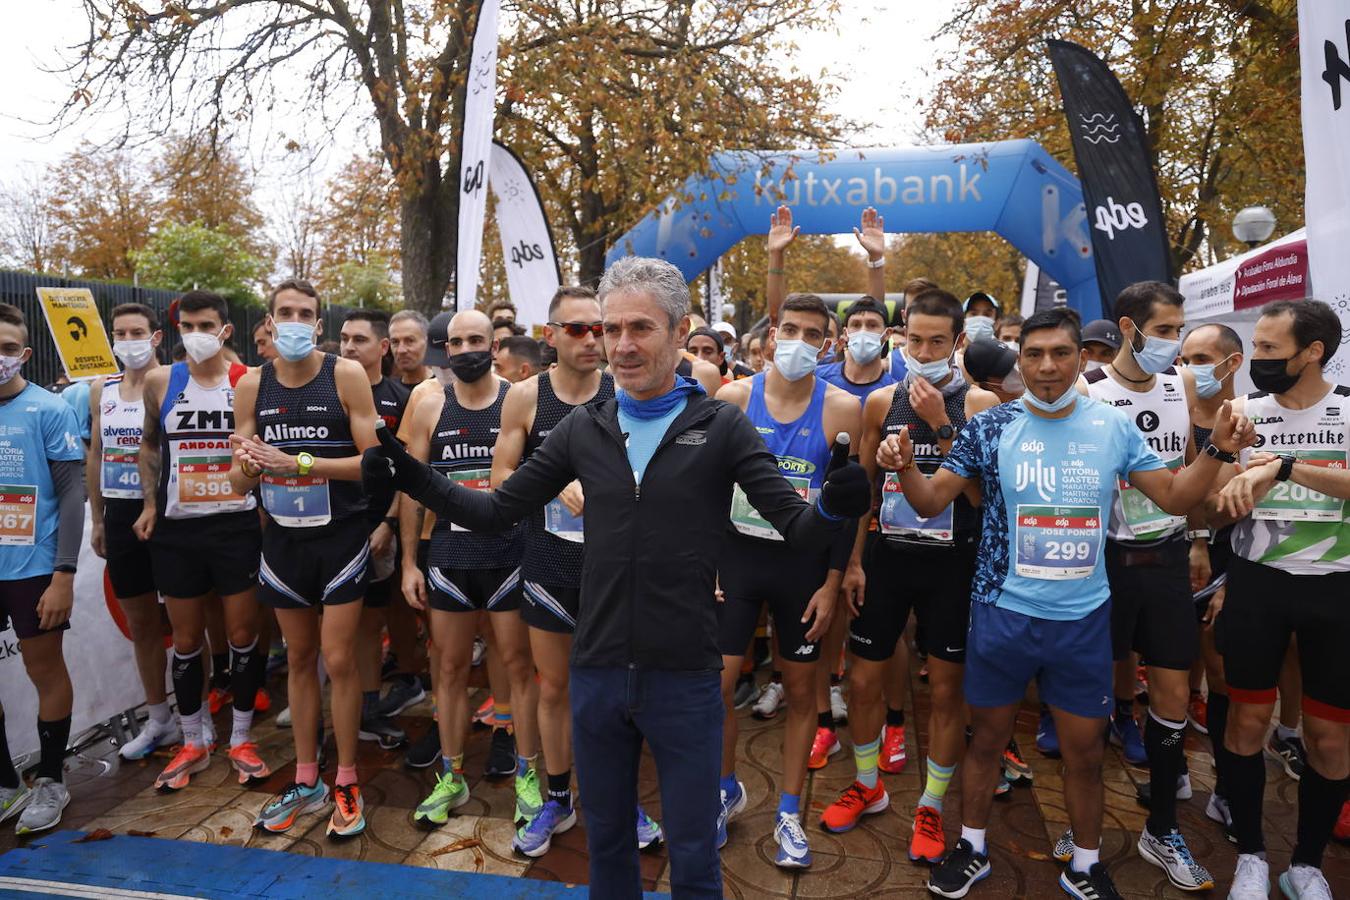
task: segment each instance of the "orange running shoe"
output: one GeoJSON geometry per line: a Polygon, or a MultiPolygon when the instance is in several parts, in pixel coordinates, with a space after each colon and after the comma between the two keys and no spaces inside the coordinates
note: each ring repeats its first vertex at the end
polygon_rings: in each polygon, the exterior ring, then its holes
{"type": "Polygon", "coordinates": [[[923,860],[935,864],[941,861],[945,854],[946,848],[941,813],[931,806],[920,806],[915,810],[913,832],[908,851],[911,861],[923,860]]]}
{"type": "Polygon", "coordinates": [[[265,688],[259,688],[255,696],[254,711],[259,714],[265,714],[271,709],[271,701],[270,696],[265,688]]]}
{"type": "Polygon", "coordinates": [[[364,805],[359,786],[353,785],[339,786],[334,789],[335,808],[327,828],[327,835],[331,838],[352,837],[364,831],[366,824],[363,813],[364,805]]]}
{"type": "Polygon", "coordinates": [[[165,791],[177,791],[187,786],[191,775],[206,770],[210,764],[209,753],[206,748],[185,743],[178,751],[170,762],[157,778],[154,785],[156,790],[165,791]]]}
{"type": "Polygon", "coordinates": [[[1344,842],[1350,842],[1350,800],[1347,800],[1343,805],[1333,831],[1333,836],[1337,841],[1344,842]]]}
{"type": "Polygon", "coordinates": [[[218,688],[212,688],[209,693],[208,698],[208,707],[209,711],[212,716],[218,714],[221,709],[233,702],[233,698],[231,692],[227,690],[218,688]]]}
{"type": "Polygon", "coordinates": [[[471,723],[476,725],[491,726],[495,711],[495,702],[493,696],[488,696],[486,699],[474,713],[471,718],[471,723]]]}
{"type": "Polygon", "coordinates": [[[836,833],[846,832],[854,828],[863,815],[883,812],[889,805],[889,797],[884,786],[880,781],[870,790],[856,780],[852,785],[845,789],[838,799],[824,810],[821,820],[821,825],[825,830],[836,833]]]}
{"type": "Polygon", "coordinates": [[[878,759],[878,768],[883,772],[889,774],[901,774],[907,760],[905,740],[905,729],[903,725],[896,726],[886,725],[884,729],[882,745],[878,759]]]}
{"type": "Polygon", "coordinates": [[[830,757],[842,750],[833,729],[818,727],[808,761],[808,769],[817,770],[823,768],[828,762],[830,757]]]}
{"type": "Polygon", "coordinates": [[[229,749],[228,756],[232,766],[238,774],[239,784],[244,785],[265,779],[271,774],[270,768],[262,761],[257,752],[257,745],[250,741],[229,749]]]}
{"type": "Polygon", "coordinates": [[[1207,698],[1199,692],[1191,692],[1187,716],[1194,729],[1202,734],[1208,734],[1207,715],[1207,698]]]}

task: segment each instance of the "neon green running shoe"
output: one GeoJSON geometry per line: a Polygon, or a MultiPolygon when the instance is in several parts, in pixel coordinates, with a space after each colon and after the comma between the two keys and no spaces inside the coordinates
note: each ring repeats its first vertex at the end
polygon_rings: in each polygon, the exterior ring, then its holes
{"type": "Polygon", "coordinates": [[[464,805],[470,798],[469,788],[463,778],[453,773],[447,773],[440,776],[430,795],[418,806],[414,814],[414,823],[423,826],[443,826],[448,820],[450,811],[464,805]]]}
{"type": "Polygon", "coordinates": [[[524,775],[516,775],[515,780],[515,793],[516,797],[515,814],[515,821],[518,825],[532,821],[540,812],[544,802],[541,792],[537,770],[530,766],[524,775]]]}

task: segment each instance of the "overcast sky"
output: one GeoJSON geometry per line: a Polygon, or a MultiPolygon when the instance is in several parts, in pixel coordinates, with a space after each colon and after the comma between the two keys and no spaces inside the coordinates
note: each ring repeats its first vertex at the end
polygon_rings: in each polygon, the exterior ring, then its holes
{"type": "MultiPolygon", "coordinates": [[[[912,144],[921,124],[922,113],[913,102],[931,86],[934,54],[941,51],[930,38],[951,11],[952,0],[919,3],[912,0],[843,0],[833,32],[798,37],[799,51],[792,63],[811,76],[828,69],[840,89],[835,108],[846,117],[871,125],[858,143],[872,147],[912,144]]],[[[0,84],[7,86],[0,114],[0,178],[9,179],[17,167],[55,161],[86,136],[97,139],[108,134],[114,123],[88,120],[52,138],[43,136],[48,129],[28,123],[47,120],[70,90],[60,77],[44,73],[40,68],[57,64],[61,50],[78,40],[87,27],[78,0],[31,0],[27,3],[7,2],[5,27],[0,30],[0,84]]],[[[251,151],[263,193],[288,174],[286,165],[273,156],[260,138],[254,140],[251,151]]],[[[343,147],[329,165],[341,163],[356,146],[343,147]]],[[[346,138],[353,146],[367,139],[356,131],[346,138]]]]}

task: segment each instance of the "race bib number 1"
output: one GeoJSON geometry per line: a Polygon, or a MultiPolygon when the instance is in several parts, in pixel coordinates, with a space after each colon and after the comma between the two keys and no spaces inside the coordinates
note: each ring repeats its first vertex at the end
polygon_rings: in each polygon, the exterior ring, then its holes
{"type": "MultiPolygon", "coordinates": [[[[740,486],[736,484],[733,494],[730,519],[737,531],[748,536],[777,541],[783,541],[782,537],[770,523],[762,517],[750,502],[740,486]]],[[[810,479],[784,475],[785,479],[789,484],[804,500],[811,501],[813,497],[810,487],[810,479]]]]}
{"type": "Polygon", "coordinates": [[[953,542],[953,505],[949,504],[933,518],[922,518],[905,498],[898,473],[888,471],[884,480],[879,522],[882,533],[886,535],[917,538],[948,543],[953,542]]]}
{"type": "Polygon", "coordinates": [[[137,466],[138,456],[138,448],[104,447],[101,464],[101,490],[104,497],[113,498],[142,499],[140,476],[137,466]]]}
{"type": "Polygon", "coordinates": [[[573,515],[559,497],[546,504],[544,511],[545,531],[562,539],[576,543],[584,543],[583,522],[583,517],[573,515]]]}
{"type": "MultiPolygon", "coordinates": [[[[1316,522],[1341,522],[1344,502],[1291,481],[1275,482],[1265,496],[1256,504],[1252,512],[1252,519],[1316,522]]],[[[1296,450],[1292,453],[1300,463],[1336,470],[1344,470],[1346,466],[1346,453],[1342,451],[1314,450],[1296,450]]]]}
{"type": "Polygon", "coordinates": [[[1050,580],[1085,579],[1092,574],[1098,562],[1102,537],[1101,514],[1097,507],[1039,506],[1017,505],[1015,546],[1017,574],[1025,577],[1050,580]]]}
{"type": "MultiPolygon", "coordinates": [[[[446,478],[466,489],[485,492],[491,490],[490,477],[490,469],[474,469],[448,472],[446,478]]],[[[451,531],[466,532],[471,530],[457,524],[451,523],[451,531]]]]}
{"type": "Polygon", "coordinates": [[[273,520],[282,526],[299,528],[316,527],[328,524],[331,520],[331,509],[328,482],[326,478],[310,475],[278,476],[264,475],[261,481],[261,494],[264,507],[273,520]]]}
{"type": "Polygon", "coordinates": [[[37,501],[38,495],[36,486],[20,485],[0,485],[0,545],[34,545],[37,501]]]}

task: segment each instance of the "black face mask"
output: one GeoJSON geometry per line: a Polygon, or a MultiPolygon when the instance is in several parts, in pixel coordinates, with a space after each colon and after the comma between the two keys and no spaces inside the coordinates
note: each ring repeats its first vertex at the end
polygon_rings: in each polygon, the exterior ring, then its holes
{"type": "Polygon", "coordinates": [[[1250,375],[1254,385],[1258,390],[1274,394],[1282,394],[1292,389],[1299,382],[1302,372],[1292,374],[1288,372],[1288,365],[1293,357],[1285,359],[1252,359],[1250,365],[1250,375]]]}
{"type": "Polygon", "coordinates": [[[491,370],[492,362],[491,352],[487,350],[480,351],[467,351],[448,357],[448,366],[452,371],[457,379],[465,383],[472,383],[478,381],[491,370]]]}

